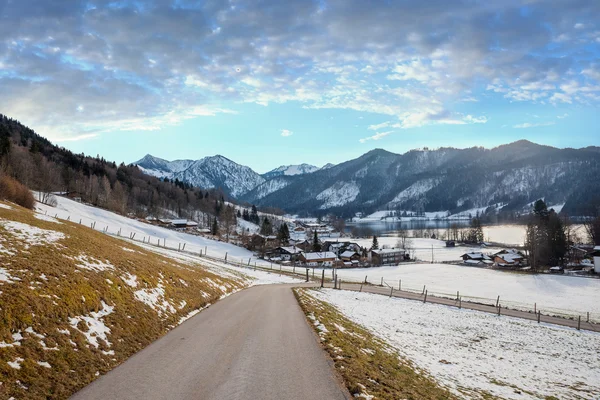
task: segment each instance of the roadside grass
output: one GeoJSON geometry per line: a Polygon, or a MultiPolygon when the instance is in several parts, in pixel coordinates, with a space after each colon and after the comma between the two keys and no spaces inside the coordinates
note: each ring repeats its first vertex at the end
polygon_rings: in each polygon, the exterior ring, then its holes
{"type": "Polygon", "coordinates": [[[243,288],[248,284],[243,278],[218,276],[199,265],[184,264],[72,222],[37,216],[31,211],[11,203],[0,202],[0,398],[57,399],[65,398],[116,366],[179,324],[186,316],[215,302],[224,295],[243,288]]]}
{"type": "MultiPolygon", "coordinates": [[[[294,293],[307,318],[321,339],[321,343],[333,361],[337,372],[341,375],[347,388],[353,396],[370,399],[387,400],[407,399],[424,400],[459,399],[455,395],[435,381],[427,372],[420,369],[404,358],[394,349],[362,327],[350,321],[334,307],[310,295],[312,289],[296,288],[294,293]]],[[[468,393],[463,393],[468,397],[468,393]]]]}

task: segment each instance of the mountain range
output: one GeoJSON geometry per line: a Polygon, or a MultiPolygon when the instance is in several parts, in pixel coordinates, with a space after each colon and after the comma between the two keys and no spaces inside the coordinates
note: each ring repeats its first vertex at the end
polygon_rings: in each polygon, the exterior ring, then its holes
{"type": "Polygon", "coordinates": [[[235,199],[263,206],[279,207],[289,212],[302,213],[317,213],[332,212],[349,217],[358,211],[366,212],[388,208],[416,211],[441,211],[458,212],[466,209],[486,207],[493,204],[502,204],[504,208],[517,210],[542,197],[550,204],[565,204],[563,210],[572,215],[589,215],[600,202],[600,147],[590,147],[579,149],[559,149],[522,140],[490,149],[479,147],[461,149],[449,148],[412,150],[401,155],[380,149],[375,149],[355,159],[336,165],[329,164],[321,168],[306,164],[283,166],[261,175],[220,155],[194,160],[168,161],[149,155],[134,163],[147,174],[179,180],[204,188],[218,187],[235,199]]]}

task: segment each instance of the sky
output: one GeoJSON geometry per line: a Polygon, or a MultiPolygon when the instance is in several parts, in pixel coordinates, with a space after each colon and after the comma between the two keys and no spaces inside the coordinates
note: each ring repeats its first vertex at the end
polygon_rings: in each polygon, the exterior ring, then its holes
{"type": "Polygon", "coordinates": [[[600,0],[475,0],[381,1],[377,0],[149,1],[0,0],[0,112],[24,123],[61,147],[130,164],[148,154],[167,159],[197,159],[218,153],[263,173],[282,164],[310,163],[319,166],[342,162],[378,148],[400,153],[416,148],[494,146],[522,139],[559,147],[600,146],[600,0]]]}

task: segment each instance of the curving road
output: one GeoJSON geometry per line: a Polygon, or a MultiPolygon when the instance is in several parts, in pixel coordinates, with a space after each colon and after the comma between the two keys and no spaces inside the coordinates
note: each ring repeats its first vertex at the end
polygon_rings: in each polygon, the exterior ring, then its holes
{"type": "Polygon", "coordinates": [[[350,395],[337,380],[329,360],[319,345],[316,336],[308,324],[291,290],[292,285],[265,285],[250,288],[223,299],[184,323],[74,395],[72,399],[82,400],[101,399],[197,399],[201,400],[224,399],[257,399],[270,400],[299,399],[351,399],[350,395]]]}

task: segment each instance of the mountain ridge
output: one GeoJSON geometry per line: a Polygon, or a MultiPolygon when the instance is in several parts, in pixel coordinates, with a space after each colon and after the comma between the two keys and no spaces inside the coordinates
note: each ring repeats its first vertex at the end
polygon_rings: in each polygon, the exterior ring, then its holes
{"type": "Polygon", "coordinates": [[[320,168],[305,164],[281,166],[262,175],[223,156],[208,157],[195,161],[182,171],[175,171],[173,163],[178,162],[181,168],[186,160],[171,162],[149,155],[140,160],[140,167],[146,172],[157,174],[164,173],[164,168],[171,168],[171,179],[178,179],[196,186],[221,187],[226,193],[239,200],[263,206],[278,207],[290,212],[313,213],[333,212],[351,217],[357,211],[368,212],[380,208],[389,208],[422,211],[455,211],[501,203],[516,209],[540,197],[549,198],[557,204],[566,203],[565,212],[581,213],[591,206],[582,193],[600,197],[600,183],[596,183],[600,170],[600,148],[593,146],[577,149],[561,149],[523,140],[490,148],[472,147],[462,149],[447,147],[431,150],[427,148],[415,149],[399,154],[383,149],[374,149],[354,159],[320,168]],[[291,169],[294,173],[285,173],[291,169]]]}

